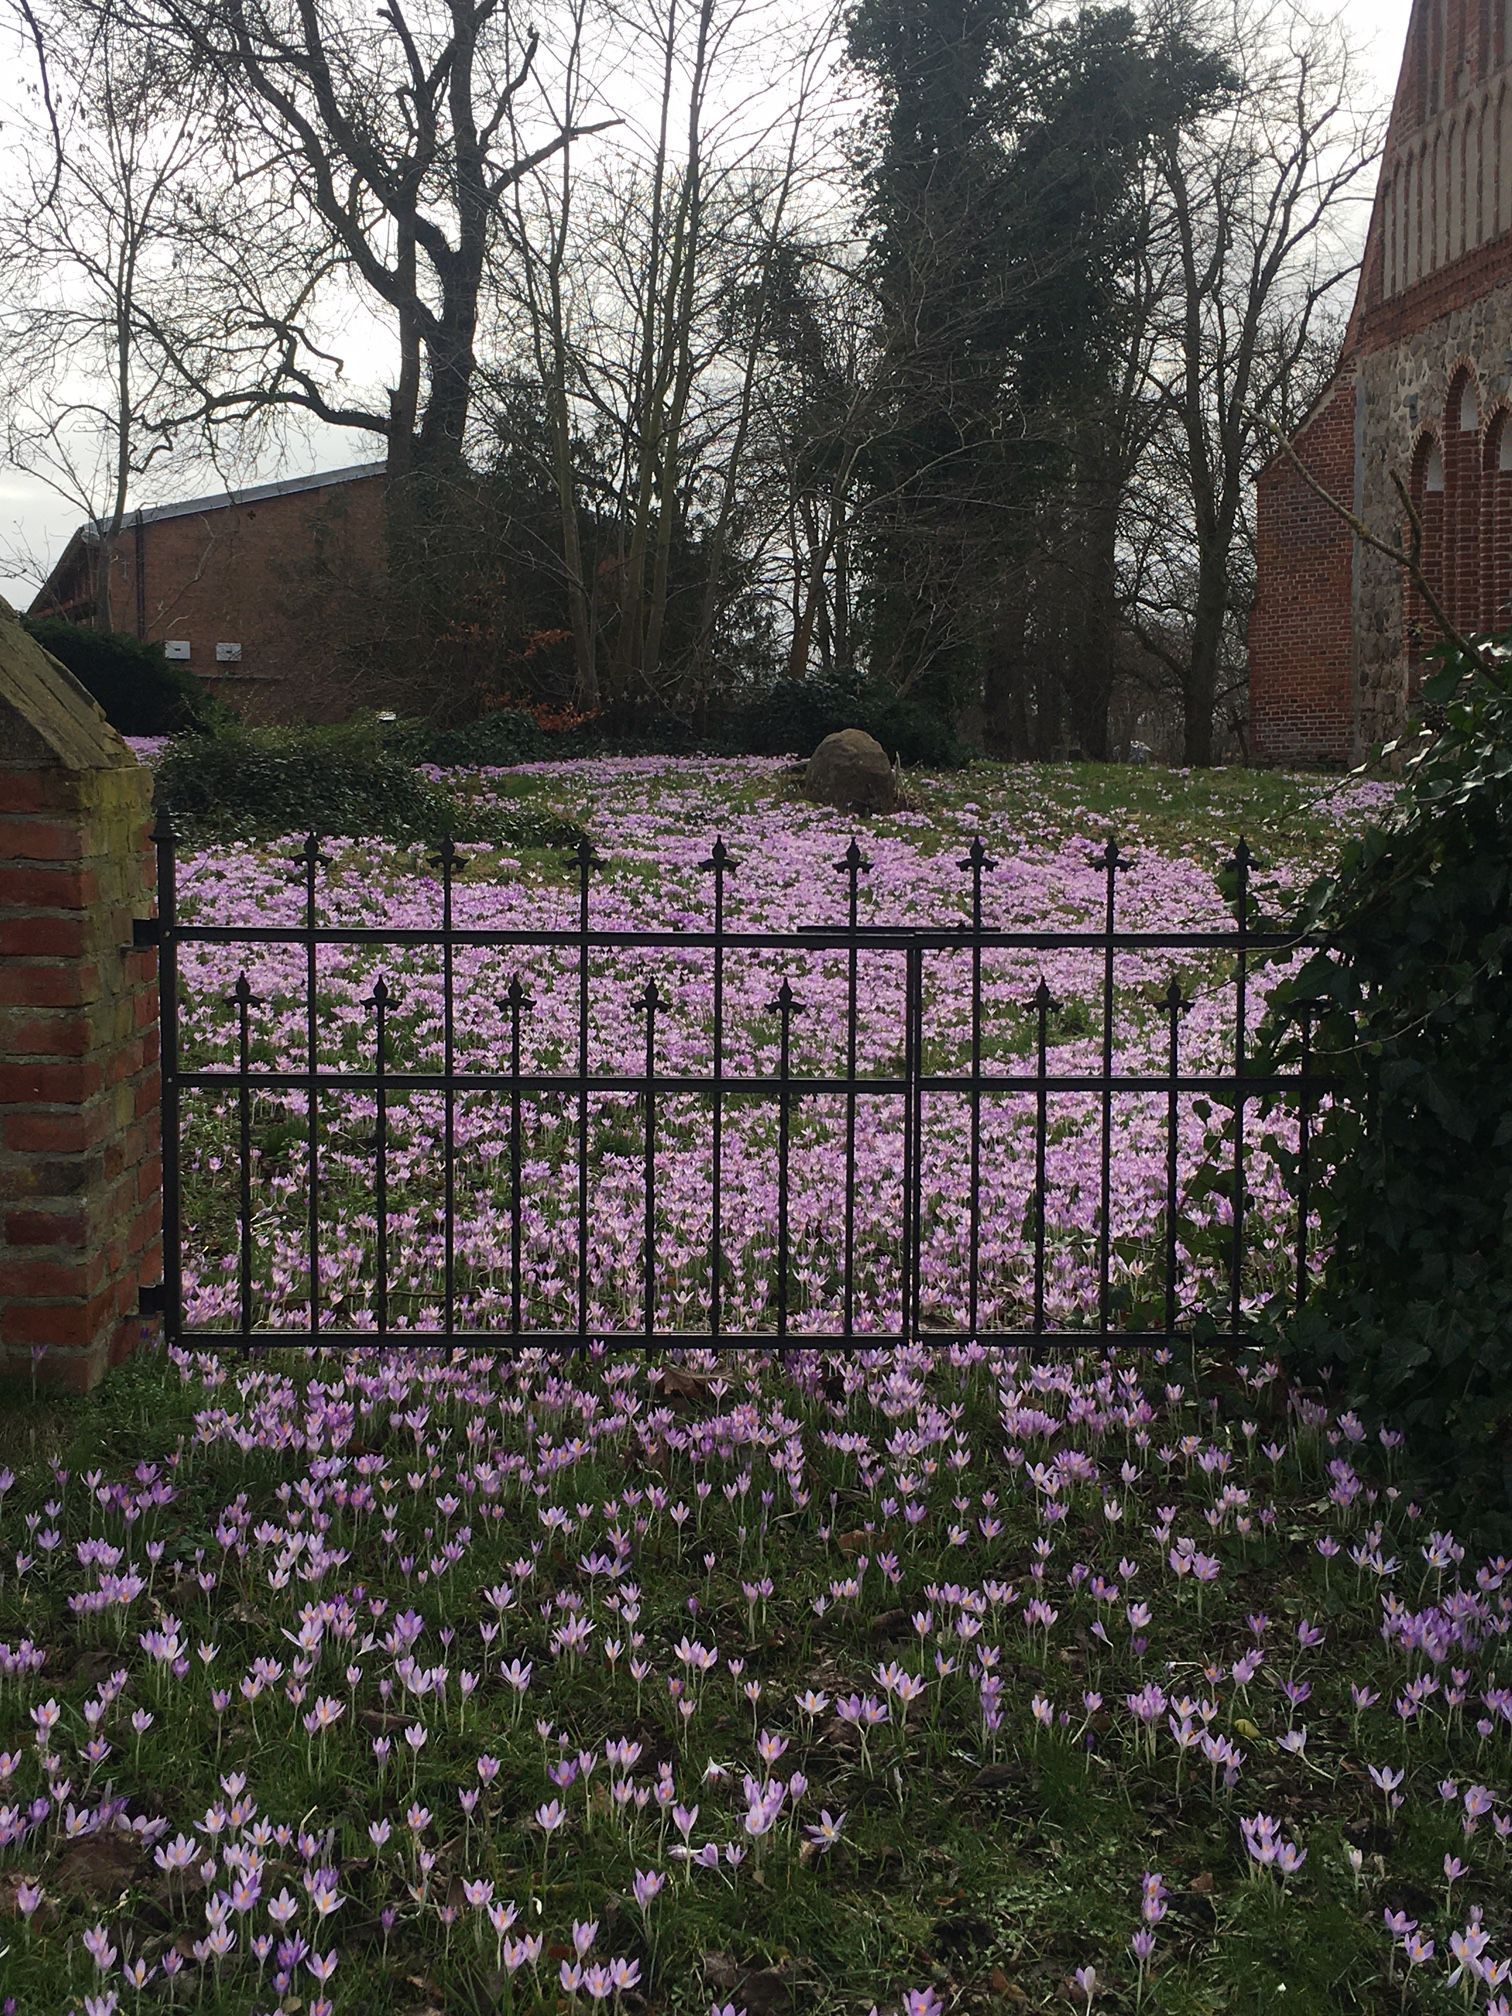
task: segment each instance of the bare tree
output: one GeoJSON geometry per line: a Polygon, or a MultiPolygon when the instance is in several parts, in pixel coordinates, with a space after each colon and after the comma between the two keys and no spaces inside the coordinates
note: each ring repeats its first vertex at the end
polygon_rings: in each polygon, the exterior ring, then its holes
{"type": "Polygon", "coordinates": [[[486,264],[515,184],[583,133],[541,118],[536,137],[517,148],[540,44],[535,28],[519,24],[509,0],[391,0],[374,15],[317,0],[90,0],[98,10],[129,21],[136,36],[179,52],[218,93],[223,175],[206,196],[195,255],[215,282],[199,315],[153,329],[180,376],[184,397],[170,424],[237,425],[270,408],[292,408],[328,425],[365,432],[383,443],[390,475],[460,469],[475,378],[480,294],[486,264]],[[347,347],[324,335],[322,321],[354,304],[373,314],[398,351],[392,381],[379,397],[349,391],[347,347]]]}
{"type": "Polygon", "coordinates": [[[1183,22],[1209,37],[1229,57],[1236,83],[1225,108],[1160,151],[1158,196],[1172,263],[1148,385],[1160,419],[1142,470],[1144,575],[1132,613],[1145,646],[1170,664],[1180,687],[1186,761],[1210,762],[1226,646],[1242,613],[1236,596],[1252,479],[1270,448],[1264,420],[1282,415],[1323,319],[1356,270],[1345,250],[1352,206],[1365,201],[1384,128],[1376,113],[1361,110],[1361,85],[1352,48],[1337,21],[1311,16],[1294,0],[1177,0],[1183,22]]]}
{"type": "Polygon", "coordinates": [[[95,619],[106,628],[116,619],[108,557],[126,515],[129,490],[166,450],[152,423],[169,378],[165,359],[143,340],[142,325],[180,285],[173,258],[176,221],[206,142],[209,122],[205,100],[188,79],[127,36],[106,16],[54,34],[47,45],[46,122],[23,122],[11,139],[12,168],[0,184],[0,383],[6,457],[73,504],[87,523],[95,619]]]}
{"type": "Polygon", "coordinates": [[[652,706],[691,718],[702,713],[712,688],[733,582],[749,578],[776,537],[770,497],[760,502],[767,459],[756,451],[771,344],[770,299],[784,251],[809,210],[822,161],[819,100],[836,34],[833,15],[798,24],[777,0],[621,0],[590,23],[585,5],[575,11],[574,61],[564,67],[559,119],[571,125],[590,67],[580,54],[590,24],[598,36],[597,63],[613,52],[643,66],[644,118],[629,118],[611,159],[598,149],[563,155],[516,192],[514,237],[497,276],[501,316],[520,313],[548,416],[564,581],[574,640],[579,705],[652,706]],[[586,512],[598,530],[591,562],[581,529],[586,512]]]}

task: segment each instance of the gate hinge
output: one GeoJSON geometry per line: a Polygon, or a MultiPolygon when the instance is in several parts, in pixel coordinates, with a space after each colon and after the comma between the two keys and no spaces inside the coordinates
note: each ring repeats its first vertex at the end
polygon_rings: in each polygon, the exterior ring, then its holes
{"type": "Polygon", "coordinates": [[[166,1313],[167,1302],[165,1282],[142,1285],[138,1292],[138,1314],[142,1316],[161,1316],[166,1313]]]}
{"type": "Polygon", "coordinates": [[[155,948],[161,944],[160,920],[157,916],[133,919],[133,949],[155,948]]]}

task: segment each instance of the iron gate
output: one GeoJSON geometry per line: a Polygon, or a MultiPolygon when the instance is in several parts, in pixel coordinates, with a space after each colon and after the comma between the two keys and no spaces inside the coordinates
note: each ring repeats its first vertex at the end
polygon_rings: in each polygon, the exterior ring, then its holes
{"type": "Polygon", "coordinates": [[[320,841],[311,835],[297,861],[303,908],[299,923],[214,925],[180,917],[177,836],[166,818],[157,827],[166,1250],[161,1310],[169,1340],[202,1345],[586,1346],[590,1343],[880,1346],[912,1339],[1083,1346],[1100,1338],[1159,1345],[1195,1334],[1236,1344],[1247,1337],[1245,1279],[1252,1207],[1245,1180],[1252,1114],[1277,1096],[1295,1107],[1298,1180],[1287,1290],[1297,1305],[1307,1298],[1311,1228],[1308,1194],[1309,1131],[1326,1082],[1313,1066],[1305,1005],[1300,1070],[1280,1077],[1247,1069],[1254,961],[1304,950],[1313,941],[1251,929],[1251,856],[1242,839],[1233,858],[1233,924],[1213,931],[1132,931],[1118,923],[1118,876],[1127,863],[1111,840],[1091,864],[1102,877],[1097,927],[1056,931],[1002,930],[984,922],[984,879],[996,865],[978,839],[962,861],[964,916],[933,929],[875,926],[861,916],[862,879],[869,865],[855,840],[838,863],[844,914],[831,923],[785,932],[731,928],[727,914],[732,858],[720,840],[710,849],[708,917],[694,930],[604,930],[593,918],[594,872],[604,864],[587,841],[574,854],[575,922],[570,929],[494,930],[458,926],[453,912],[460,851],[449,841],[438,850],[439,915],[419,929],[342,926],[320,916],[320,841]],[[181,1053],[182,948],[202,945],[299,948],[303,953],[305,1058],[287,1070],[251,1061],[257,1003],[244,971],[229,996],[236,1056],[227,1066],[187,1066],[181,1053]],[[321,1061],[318,960],[325,947],[427,952],[439,965],[443,1017],[438,1069],[395,1069],[388,1054],[395,995],[380,971],[368,1000],[374,1030],[370,1069],[332,1068],[321,1061]],[[186,1100],[211,1093],[234,1102],[236,1312],[230,1327],[187,1321],[184,1296],[185,1208],[180,1152],[186,1100]],[[302,1237],[308,1289],[303,1319],[271,1326],[257,1321],[254,1099],[276,1093],[304,1095],[308,1198],[302,1237]],[[577,1041],[570,1068],[542,1072],[523,1062],[523,1034],[535,1004],[518,969],[507,990],[508,1055],[485,1070],[459,1067],[457,953],[467,946],[570,962],[577,1041]],[[361,1328],[323,1309],[321,1101],[358,1092],[374,1100],[372,1305],[361,1328]],[[508,1294],[505,1321],[473,1328],[464,1319],[457,1249],[458,1100],[490,1093],[508,1113],[508,1294]],[[592,1103],[609,1096],[634,1098],[640,1118],[644,1205],[635,1320],[609,1326],[593,1320],[590,1257],[592,1103]],[[589,1035],[595,988],[633,953],[705,956],[712,976],[712,1027],[707,1070],[670,1069],[659,1051],[660,1026],[672,997],[653,975],[639,996],[645,1043],[632,1071],[593,1070],[589,1035]],[[530,1103],[549,1099],[575,1113],[575,1150],[562,1173],[575,1188],[571,1324],[534,1328],[522,1286],[522,1148],[530,1103]],[[440,1099],[440,1270],[429,1327],[395,1325],[391,1294],[393,1243],[388,1183],[393,1106],[421,1092],[440,1099]],[[777,1046],[773,1067],[754,1074],[729,1069],[726,982],[731,959],[752,955],[795,964],[827,955],[844,963],[846,1017],[835,1069],[807,1072],[794,1067],[794,1023],[808,1004],[784,972],[768,1003],[777,1046]],[[709,1114],[707,1289],[700,1328],[664,1327],[658,1252],[663,1147],[657,1130],[666,1102],[687,1094],[705,1103],[709,1114]],[[775,1114],[776,1285],[770,1328],[735,1329],[728,1318],[725,1201],[732,1109],[755,1105],[775,1114]],[[984,970],[1001,955],[1075,953],[1096,963],[1101,1014],[1096,1068],[1063,1070],[1052,1053],[1056,1006],[1043,976],[1022,1005],[1031,1036],[1015,1069],[988,1069],[984,970]],[[1095,1284],[1081,1325],[1047,1314],[1047,1154],[1058,1100],[1094,1101],[1098,1122],[1095,1284]],[[1163,1101],[1166,1157],[1155,1319],[1127,1322],[1114,1272],[1114,1116],[1120,1099],[1163,1101]],[[982,1328],[983,1112],[1003,1098],[1033,1105],[1033,1174],[1024,1226],[1025,1271],[1017,1326],[982,1328]],[[794,1119],[819,1098],[842,1105],[845,1193],[832,1300],[824,1310],[802,1309],[791,1279],[794,1119]],[[878,1329],[858,1309],[857,1115],[877,1099],[900,1105],[897,1323],[878,1329]],[[1223,1292],[1193,1297],[1180,1247],[1179,1102],[1201,1097],[1233,1115],[1221,1149],[1229,1213],[1223,1292]],[[925,1102],[950,1101],[965,1117],[966,1279],[954,1283],[956,1321],[931,1317],[942,1286],[926,1282],[925,1102]],[[1154,1006],[1164,1037],[1161,1069],[1116,1069],[1116,960],[1126,953],[1168,960],[1173,974],[1154,1006]],[[1184,968],[1218,965],[1232,1002],[1232,1052],[1221,1069],[1189,1070],[1183,1058],[1184,968]],[[961,1069],[929,1069],[926,985],[931,962],[946,957],[970,961],[970,1025],[961,1069]],[[857,1046],[863,960],[901,968],[901,1062],[895,1070],[863,1069],[857,1046]]]}

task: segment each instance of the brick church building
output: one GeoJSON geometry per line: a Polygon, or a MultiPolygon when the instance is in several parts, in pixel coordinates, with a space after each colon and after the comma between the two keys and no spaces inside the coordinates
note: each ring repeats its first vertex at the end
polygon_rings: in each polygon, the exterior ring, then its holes
{"type": "MultiPolygon", "coordinates": [[[[1336,375],[1294,438],[1294,451],[1326,491],[1348,503],[1371,530],[1393,539],[1407,535],[1391,471],[1407,483],[1423,527],[1423,566],[1457,628],[1474,633],[1512,627],[1512,0],[1415,0],[1354,309],[1336,375]]],[[[1260,475],[1257,502],[1258,590],[1250,628],[1251,743],[1259,760],[1337,763],[1358,757],[1405,726],[1434,631],[1398,566],[1360,543],[1282,453],[1260,475]]]]}

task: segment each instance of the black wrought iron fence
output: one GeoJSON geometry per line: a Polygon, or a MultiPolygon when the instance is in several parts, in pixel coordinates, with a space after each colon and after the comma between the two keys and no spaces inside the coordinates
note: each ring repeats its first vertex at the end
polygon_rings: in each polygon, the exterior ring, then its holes
{"type": "MultiPolygon", "coordinates": [[[[297,862],[303,909],[298,923],[211,924],[180,918],[176,835],[166,820],[157,827],[165,1202],[164,1324],[170,1340],[251,1346],[368,1345],[379,1339],[431,1345],[887,1344],[912,1339],[1083,1345],[1100,1337],[1163,1344],[1194,1332],[1237,1344],[1247,1336],[1253,1113],[1280,1098],[1294,1113],[1297,1196],[1289,1205],[1285,1294],[1306,1300],[1312,1230],[1307,1177],[1311,1125],[1327,1082],[1314,1068],[1304,1007],[1301,1069],[1259,1076],[1247,1064],[1256,962],[1305,949],[1309,941],[1251,929],[1251,857],[1242,839],[1233,859],[1233,924],[1217,930],[1128,930],[1118,920],[1119,850],[1113,841],[1095,859],[1102,878],[1098,926],[1063,930],[1001,930],[984,921],[984,880],[996,865],[978,840],[963,860],[963,917],[929,928],[872,925],[861,914],[866,858],[854,840],[839,863],[842,916],[794,931],[732,928],[727,915],[732,858],[718,839],[703,866],[711,881],[706,923],[690,930],[601,928],[592,901],[600,858],[587,842],[574,854],[575,922],[563,928],[476,928],[456,923],[457,847],[438,850],[439,914],[422,927],[366,928],[321,918],[319,843],[312,835],[297,862]],[[302,955],[303,1058],[294,1066],[254,1060],[260,1003],[243,972],[227,995],[229,1057],[187,1066],[182,1051],[184,947],[293,948],[302,955]],[[392,1057],[397,990],[380,968],[367,998],[372,1044],[362,1067],[322,1061],[319,958],[328,948],[359,948],[435,962],[441,994],[439,1062],[406,1068],[392,1057]],[[371,1100],[371,1300],[360,1324],[326,1300],[322,1113],[327,1103],[355,1094],[371,1100]],[[235,1170],[234,1250],[219,1259],[237,1285],[229,1318],[189,1321],[184,1292],[186,1239],[205,1265],[201,1228],[187,1224],[181,1157],[186,1102],[197,1097],[234,1109],[226,1146],[235,1170]],[[390,1166],[396,1105],[422,1096],[439,1105],[439,1261],[431,1310],[396,1322],[390,1166]],[[616,1322],[596,1312],[590,1235],[596,1101],[635,1102],[643,1209],[634,1264],[639,1294],[616,1322]],[[458,1103],[480,1093],[496,1101],[508,1148],[498,1213],[507,1230],[507,1279],[497,1320],[478,1323],[458,1255],[458,1103]],[[259,1286],[258,1103],[302,1098],[304,1296],[269,1321],[259,1286]],[[707,1069],[669,1061],[662,1036],[677,986],[654,973],[637,992],[644,1039],[630,1069],[594,1069],[589,1035],[596,993],[636,958],[684,963],[691,954],[708,964],[707,1069]],[[670,1325],[662,1259],[663,1114],[692,1100],[706,1116],[706,1263],[697,1325],[670,1325]],[[1069,1315],[1049,1306],[1049,1255],[1060,1230],[1051,1217],[1047,1159],[1066,1103],[1095,1110],[1097,1192],[1085,1307],[1069,1315]],[[750,1155],[753,1112],[776,1121],[761,1138],[774,1166],[775,1267],[769,1321],[754,1327],[733,1314],[726,1198],[731,1150],[750,1155]],[[1009,1324],[1000,1282],[984,1320],[984,1182],[993,1148],[984,1119],[1003,1100],[1032,1108],[1032,1157],[1009,1324]],[[1115,1266],[1115,1115],[1123,1101],[1148,1101],[1164,1122],[1164,1198],[1145,1239],[1144,1288],[1131,1297],[1115,1266]],[[993,965],[1064,954],[1094,962],[1096,1062],[1066,1060],[1047,979],[1027,989],[1004,1069],[984,978],[993,965]],[[523,1261],[527,1135],[548,1108],[564,1119],[552,1194],[563,1207],[569,1321],[534,1321],[523,1261]],[[823,1103],[839,1110],[833,1147],[845,1174],[839,1220],[819,1228],[831,1291],[796,1290],[793,1245],[795,1131],[823,1103]],[[857,1186],[858,1128],[881,1103],[894,1115],[897,1213],[879,1235],[898,1282],[889,1323],[861,1288],[861,1246],[877,1254],[878,1228],[862,1223],[857,1186]],[[963,1279],[926,1278],[927,1219],[947,1208],[942,1191],[926,1191],[927,1113],[946,1111],[965,1147],[952,1209],[965,1211],[963,1279]],[[1218,1171],[1208,1156],[1202,1186],[1220,1201],[1200,1268],[1184,1246],[1180,1116],[1200,1099],[1229,1117],[1218,1171]],[[459,1057],[470,1005],[457,960],[468,947],[499,953],[515,967],[501,996],[505,1051],[486,1069],[459,1057]],[[758,1068],[733,1069],[727,976],[735,959],[758,959],[774,973],[766,1008],[776,1049],[758,1068]],[[1144,1068],[1120,1068],[1118,960],[1128,954],[1170,965],[1165,988],[1140,992],[1144,1068]],[[1192,1069],[1182,1041],[1194,970],[1231,1005],[1230,1053],[1192,1069]],[[801,973],[833,960],[840,1029],[827,1028],[828,1064],[803,1069],[794,1039],[809,1008],[801,973]],[[548,1070],[526,1054],[537,988],[571,989],[575,1052],[548,1070]],[[967,961],[965,1041],[946,1042],[930,1029],[928,1006],[931,968],[967,961]],[[877,971],[893,970],[901,1026],[892,1064],[861,1056],[863,969],[867,1002],[887,996],[877,971]]],[[[1266,1238],[1275,1275],[1276,1226],[1266,1238]]]]}

